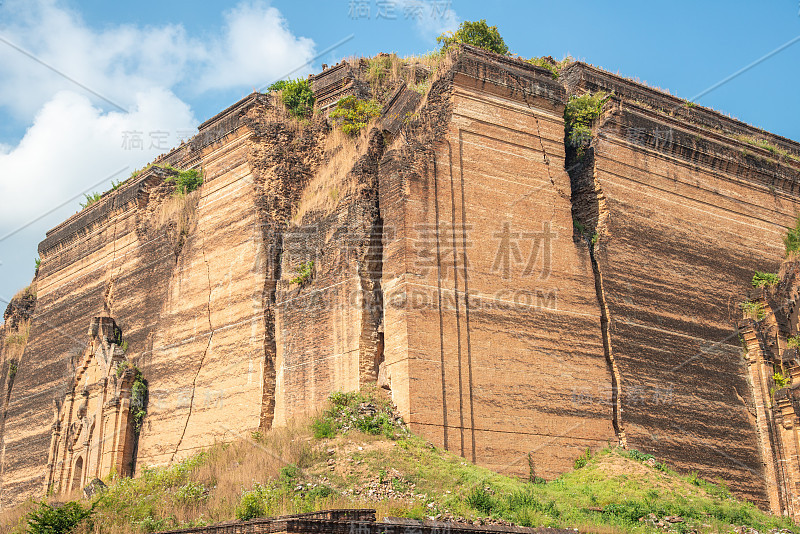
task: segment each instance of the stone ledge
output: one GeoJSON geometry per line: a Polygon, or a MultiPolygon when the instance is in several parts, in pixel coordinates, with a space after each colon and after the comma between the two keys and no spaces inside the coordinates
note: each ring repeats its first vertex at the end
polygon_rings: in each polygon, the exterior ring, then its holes
{"type": "Polygon", "coordinates": [[[767,151],[714,131],[708,131],[692,123],[661,114],[645,106],[639,106],[632,102],[619,102],[619,107],[608,112],[598,130],[600,138],[611,136],[628,142],[642,150],[651,151],[681,160],[691,167],[699,166],[731,177],[752,182],[767,187],[772,186],[782,188],[787,194],[796,195],[800,189],[800,163],[770,158],[767,151]]]}
{"type": "Polygon", "coordinates": [[[729,135],[740,135],[765,139],[776,146],[800,157],[800,143],[747,124],[718,112],[698,105],[689,107],[686,100],[608,72],[582,62],[576,62],[565,68],[560,77],[570,94],[577,94],[587,91],[601,91],[612,92],[621,99],[639,101],[660,111],[674,114],[677,119],[723,132],[729,135]]]}

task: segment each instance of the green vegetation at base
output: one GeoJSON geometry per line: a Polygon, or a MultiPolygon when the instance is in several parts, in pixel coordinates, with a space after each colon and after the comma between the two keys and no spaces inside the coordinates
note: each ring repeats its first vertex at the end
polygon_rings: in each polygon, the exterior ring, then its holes
{"type": "Polygon", "coordinates": [[[315,101],[313,91],[309,80],[300,78],[293,80],[281,80],[272,84],[268,89],[268,92],[280,92],[280,97],[290,114],[296,118],[306,118],[312,115],[315,101]]]}
{"type": "Polygon", "coordinates": [[[45,502],[40,502],[36,508],[30,512],[27,518],[27,533],[32,534],[68,534],[72,532],[83,522],[91,517],[94,512],[97,502],[86,508],[75,502],[68,502],[60,506],[52,506],[45,502]]]}
{"type": "Polygon", "coordinates": [[[477,21],[463,21],[455,32],[446,32],[437,37],[437,41],[441,46],[441,50],[446,50],[449,46],[461,43],[476,46],[499,54],[506,55],[509,53],[509,49],[500,34],[496,26],[488,26],[485,19],[477,21]]]}
{"type": "Polygon", "coordinates": [[[395,417],[391,403],[372,394],[365,395],[357,392],[343,393],[332,393],[329,399],[330,407],[312,421],[311,428],[315,439],[332,438],[339,434],[345,434],[351,430],[371,435],[382,435],[391,439],[409,434],[400,419],[395,417]]]}
{"type": "MultiPolygon", "coordinates": [[[[517,478],[479,467],[408,432],[400,420],[392,414],[390,401],[381,390],[372,389],[359,393],[334,393],[327,409],[303,424],[253,434],[253,439],[216,445],[171,467],[155,469],[143,468],[136,479],[114,478],[105,492],[90,502],[96,512],[74,531],[79,534],[91,530],[111,534],[142,533],[228,521],[346,507],[375,507],[379,517],[394,516],[422,519],[433,517],[472,521],[489,518],[526,526],[576,528],[583,532],[632,533],[664,532],[652,519],[678,515],[681,521],[670,525],[675,532],[726,533],[743,526],[763,532],[780,528],[800,533],[790,519],[765,514],[750,503],[737,500],[724,485],[703,480],[697,473],[679,474],[647,453],[614,448],[580,454],[575,470],[548,481],[534,475],[533,457],[529,457],[530,477],[517,478]]],[[[27,526],[24,519],[10,531],[21,534],[27,526]]],[[[29,518],[42,505],[29,503],[29,518]]]]}
{"type": "Polygon", "coordinates": [[[377,101],[360,99],[354,96],[348,96],[338,101],[334,110],[330,113],[329,117],[337,121],[340,127],[345,134],[352,135],[356,135],[368,124],[370,120],[380,115],[381,109],[381,105],[377,101]]]}

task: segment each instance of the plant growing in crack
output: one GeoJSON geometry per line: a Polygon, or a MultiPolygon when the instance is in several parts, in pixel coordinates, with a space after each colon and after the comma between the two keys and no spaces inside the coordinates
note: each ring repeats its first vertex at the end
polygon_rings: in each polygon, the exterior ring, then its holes
{"type": "Polygon", "coordinates": [[[199,188],[203,184],[203,179],[201,171],[197,169],[180,170],[169,167],[169,169],[177,171],[178,173],[165,179],[166,182],[170,182],[175,184],[175,194],[181,196],[185,195],[199,188]]]}
{"type": "Polygon", "coordinates": [[[586,242],[588,246],[593,248],[599,240],[599,235],[598,231],[591,232],[579,219],[573,217],[573,226],[582,239],[586,242]]]}
{"type": "Polygon", "coordinates": [[[296,270],[296,276],[289,281],[293,284],[303,285],[311,279],[313,275],[314,263],[315,261],[311,260],[306,262],[302,262],[297,266],[296,270]]]}
{"type": "Polygon", "coordinates": [[[578,159],[582,158],[590,142],[592,134],[591,128],[593,123],[601,114],[604,104],[611,96],[607,93],[601,91],[596,93],[589,93],[579,96],[572,96],[566,106],[564,112],[565,136],[568,147],[574,149],[578,159]]]}
{"type": "Polygon", "coordinates": [[[134,365],[135,376],[131,391],[131,402],[130,407],[131,419],[133,426],[134,432],[137,436],[141,431],[143,420],[147,412],[148,388],[147,384],[140,370],[134,365]]]}
{"type": "Polygon", "coordinates": [[[380,115],[381,111],[381,106],[377,101],[360,99],[351,95],[339,100],[334,110],[330,113],[329,118],[336,121],[344,133],[353,136],[357,134],[374,118],[380,115]]]}
{"type": "Polygon", "coordinates": [[[765,307],[763,303],[759,302],[749,301],[750,300],[740,303],[740,307],[746,316],[754,320],[759,321],[763,320],[766,316],[765,307]]]}
{"type": "Polygon", "coordinates": [[[752,286],[755,288],[762,288],[766,286],[772,287],[778,284],[780,280],[778,275],[773,273],[769,273],[758,271],[756,271],[752,279],[752,286]]]}
{"type": "Polygon", "coordinates": [[[791,383],[791,377],[785,375],[779,371],[775,371],[772,378],[777,388],[779,389],[783,388],[787,386],[791,383]]]}

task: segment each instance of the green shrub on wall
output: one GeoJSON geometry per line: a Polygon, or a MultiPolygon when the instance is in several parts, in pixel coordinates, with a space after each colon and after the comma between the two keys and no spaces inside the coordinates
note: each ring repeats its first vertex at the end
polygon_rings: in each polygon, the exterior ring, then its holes
{"type": "Polygon", "coordinates": [[[336,107],[330,114],[330,118],[338,121],[343,132],[349,135],[355,135],[368,124],[371,119],[380,115],[381,107],[377,101],[360,99],[353,96],[349,96],[342,99],[337,103],[336,107]]]}
{"type": "Polygon", "coordinates": [[[277,91],[281,92],[280,97],[290,114],[298,118],[304,118],[312,115],[315,99],[309,80],[297,79],[295,80],[283,80],[273,83],[268,89],[269,92],[277,91]]]}
{"type": "Polygon", "coordinates": [[[610,96],[603,91],[595,93],[589,93],[579,96],[571,97],[564,110],[565,133],[568,146],[576,149],[578,157],[582,156],[591,139],[591,125],[602,113],[603,106],[610,96]]]}
{"type": "Polygon", "coordinates": [[[437,43],[441,44],[443,50],[452,45],[462,43],[479,47],[499,54],[506,55],[509,53],[509,49],[499,32],[496,26],[488,26],[485,19],[477,21],[463,21],[455,32],[446,32],[437,37],[437,43]]]}
{"type": "Polygon", "coordinates": [[[175,193],[179,195],[185,195],[198,189],[203,182],[202,173],[196,169],[191,169],[182,171],[169,167],[173,170],[177,170],[178,174],[166,178],[165,182],[170,182],[175,184],[175,193]]]}
{"type": "Polygon", "coordinates": [[[778,284],[780,280],[777,274],[772,273],[768,273],[756,271],[752,279],[752,286],[756,288],[761,288],[767,286],[773,286],[778,284]]]}

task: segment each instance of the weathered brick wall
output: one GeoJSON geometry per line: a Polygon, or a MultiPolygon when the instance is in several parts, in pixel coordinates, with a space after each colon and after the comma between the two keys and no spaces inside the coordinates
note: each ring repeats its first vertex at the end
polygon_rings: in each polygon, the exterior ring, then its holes
{"type": "Polygon", "coordinates": [[[55,401],[62,401],[71,381],[73,359],[82,353],[88,341],[86,331],[93,316],[111,316],[117,321],[128,344],[128,357],[140,367],[149,387],[148,415],[138,443],[138,466],[166,464],[222,439],[231,439],[258,427],[261,401],[264,326],[261,294],[264,284],[262,235],[255,208],[257,195],[247,161],[249,131],[236,118],[254,98],[250,96],[208,126],[198,138],[167,155],[162,161],[184,168],[194,165],[204,170],[205,184],[186,201],[196,207],[193,226],[184,236],[175,216],[160,221],[160,206],[169,201],[172,189],[159,169],[151,169],[50,232],[39,249],[43,262],[37,281],[38,305],[10,401],[3,436],[3,506],[42,491],[55,401]]]}
{"type": "Polygon", "coordinates": [[[538,476],[552,477],[569,468],[585,448],[597,449],[615,440],[608,399],[582,404],[573,393],[596,384],[611,385],[599,330],[600,315],[587,251],[573,243],[568,175],[564,172],[563,123],[564,90],[546,74],[523,64],[506,65],[494,56],[477,54],[457,61],[447,94],[449,113],[433,146],[406,167],[402,153],[381,177],[381,205],[385,226],[397,229],[397,236],[386,244],[384,275],[387,369],[395,399],[414,429],[437,444],[498,471],[528,475],[530,451],[538,476]]]}
{"type": "Polygon", "coordinates": [[[282,240],[281,277],[277,287],[276,316],[277,345],[276,424],[284,424],[293,417],[308,415],[323,406],[331,391],[356,391],[364,384],[376,382],[383,351],[383,312],[380,282],[382,270],[382,225],[378,201],[378,163],[384,152],[383,134],[374,129],[362,137],[361,147],[353,145],[354,152],[360,155],[351,169],[339,175],[333,175],[319,195],[307,195],[300,200],[307,213],[287,228],[282,240]],[[295,283],[300,265],[313,261],[313,277],[295,283]]]}
{"type": "Polygon", "coordinates": [[[587,89],[619,92],[606,106],[606,111],[597,128],[585,164],[594,178],[600,214],[596,255],[608,309],[610,347],[621,377],[621,422],[629,446],[658,456],[682,470],[696,470],[706,479],[722,478],[736,493],[768,507],[764,460],[755,423],[755,408],[736,327],[741,312],[739,308],[755,270],[775,272],[783,255],[782,238],[799,210],[800,165],[776,159],[731,135],[759,136],[759,131],[723,117],[713,121],[704,115],[682,111],[681,121],[664,112],[672,101],[649,92],[647,105],[626,99],[635,84],[617,79],[602,84],[593,76],[592,83],[573,86],[577,93],[587,89]]]}
{"type": "MultiPolygon", "coordinates": [[[[3,505],[16,501],[29,494],[42,492],[54,412],[54,402],[63,400],[71,376],[74,359],[82,354],[88,341],[87,331],[92,317],[108,314],[107,309],[111,306],[133,352],[146,350],[151,324],[157,322],[159,306],[158,298],[163,293],[174,262],[173,243],[163,229],[155,230],[142,239],[137,235],[136,198],[115,207],[116,195],[105,198],[87,210],[89,216],[94,212],[104,212],[102,218],[84,228],[81,234],[39,250],[43,261],[37,281],[38,305],[32,322],[29,341],[21,361],[9,403],[3,437],[3,505]]],[[[128,188],[141,191],[146,185],[143,179],[128,188]]]]}
{"type": "Polygon", "coordinates": [[[138,465],[162,465],[181,458],[215,442],[234,439],[258,427],[261,403],[261,368],[264,330],[261,291],[263,284],[263,249],[255,204],[256,194],[247,158],[249,131],[245,128],[240,128],[220,141],[206,147],[202,155],[205,182],[200,190],[196,213],[196,226],[185,241],[171,273],[152,336],[152,348],[139,358],[141,369],[149,381],[150,403],[139,445],[138,465]]]}
{"type": "MultiPolygon", "coordinates": [[[[782,254],[781,237],[798,210],[799,165],[739,140],[743,136],[759,136],[794,154],[799,145],[705,110],[670,109],[677,99],[585,65],[576,64],[555,81],[548,70],[467,47],[445,57],[428,93],[422,97],[400,85],[381,87],[387,115],[355,146],[329,147],[329,127],[320,116],[307,125],[289,121],[266,95],[252,94],[202,125],[197,137],[164,156],[161,162],[204,169],[205,185],[188,199],[189,224],[160,215],[171,194],[162,171],[153,169],[48,233],[40,248],[43,264],[37,279],[38,301],[29,338],[1,424],[2,506],[42,491],[54,402],[63,399],[71,379],[71,361],[86,348],[88,323],[94,315],[114,317],[150,387],[150,403],[138,447],[138,466],[170,463],[216,441],[227,440],[319,410],[332,390],[355,390],[376,380],[386,388],[413,430],[472,461],[506,473],[552,477],[570,468],[583,451],[621,442],[657,455],[672,465],[726,480],[738,493],[765,505],[767,492],[751,393],[734,326],[753,270],[774,270],[782,254]],[[566,169],[563,111],[569,94],[602,89],[616,92],[596,125],[585,160],[566,169]],[[301,262],[314,261],[313,276],[302,284],[291,283],[301,262]],[[594,242],[576,230],[575,217],[599,232],[594,242]],[[339,156],[338,171],[324,166],[339,156]]],[[[351,84],[366,92],[361,63],[329,69],[313,80],[328,102],[351,84]]],[[[8,352],[2,350],[0,389],[8,389],[8,352]]]]}

